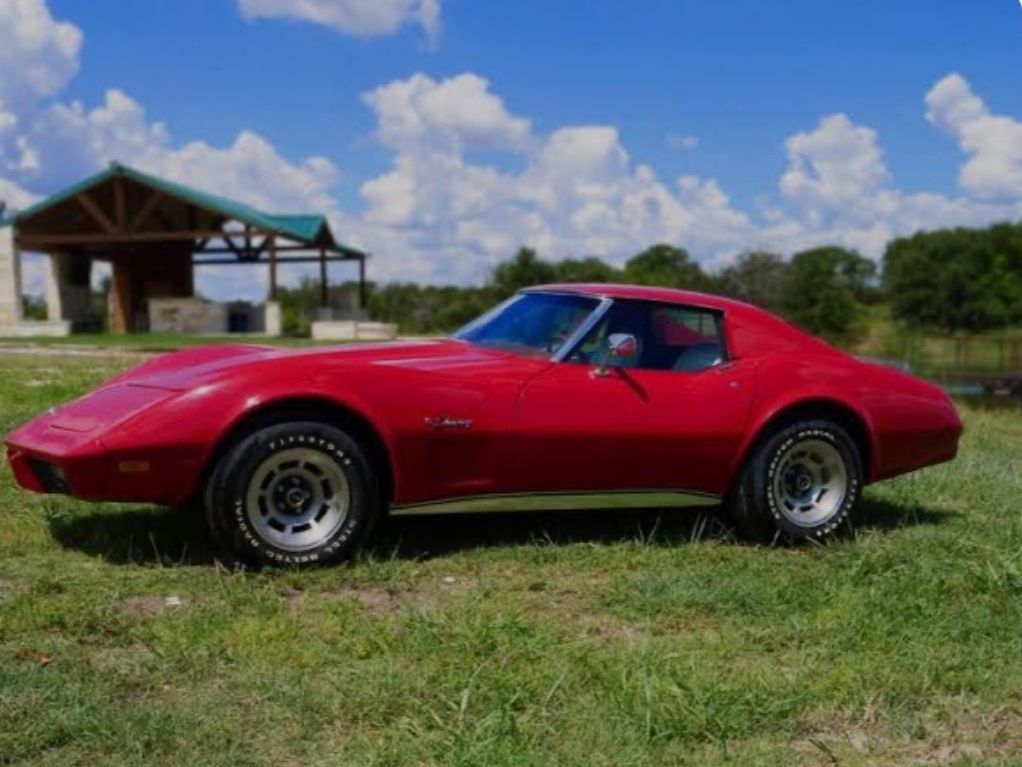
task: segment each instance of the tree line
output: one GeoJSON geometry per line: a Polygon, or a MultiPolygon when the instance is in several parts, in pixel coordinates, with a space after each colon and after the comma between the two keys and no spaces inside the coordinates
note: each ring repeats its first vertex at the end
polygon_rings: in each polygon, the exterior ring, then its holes
{"type": "MultiPolygon", "coordinates": [[[[832,245],[809,249],[786,258],[779,254],[759,251],[744,253],[723,269],[707,272],[684,248],[660,243],[641,251],[619,268],[593,256],[545,261],[533,249],[523,248],[495,268],[484,285],[465,287],[395,283],[371,286],[368,310],[374,319],[397,323],[404,334],[447,333],[524,287],[551,282],[617,282],[682,288],[730,296],[770,310],[813,333],[838,343],[850,343],[865,332],[869,306],[887,303],[892,317],[912,329],[943,333],[983,331],[1022,324],[1022,225],[1000,224],[984,229],[960,229],[924,232],[891,241],[880,265],[852,250],[832,245]]],[[[314,306],[318,290],[312,280],[281,292],[289,324],[301,323],[304,308],[314,306]]]]}

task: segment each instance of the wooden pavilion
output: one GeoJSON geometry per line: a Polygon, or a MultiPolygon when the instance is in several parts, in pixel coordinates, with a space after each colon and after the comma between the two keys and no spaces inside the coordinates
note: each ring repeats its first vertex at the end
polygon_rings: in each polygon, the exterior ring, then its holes
{"type": "MultiPolygon", "coordinates": [[[[321,305],[326,306],[329,299],[327,267],[332,262],[354,262],[358,264],[359,305],[365,307],[367,254],[337,242],[324,215],[274,215],[115,163],[106,170],[49,197],[1,223],[11,228],[15,262],[10,270],[16,283],[20,279],[19,250],[49,254],[53,262],[53,281],[47,303],[56,302],[60,308],[50,307],[50,319],[80,321],[91,312],[91,268],[96,260],[113,265],[109,325],[112,332],[146,330],[146,306],[151,299],[193,297],[195,265],[269,266],[269,302],[277,298],[279,267],[284,264],[318,263],[321,305]]],[[[15,296],[20,302],[20,285],[14,285],[15,296]]]]}

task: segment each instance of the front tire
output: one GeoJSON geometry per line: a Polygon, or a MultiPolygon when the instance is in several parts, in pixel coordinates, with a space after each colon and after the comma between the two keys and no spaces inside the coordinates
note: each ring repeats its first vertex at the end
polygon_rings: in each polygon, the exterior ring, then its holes
{"type": "Polygon", "coordinates": [[[367,537],[378,514],[380,502],[371,467],[360,445],[338,428],[312,421],[298,421],[263,427],[233,446],[222,458],[209,480],[205,500],[208,524],[216,541],[243,563],[257,565],[309,565],[326,564],[350,558],[367,537]]]}
{"type": "Polygon", "coordinates": [[[756,540],[774,541],[780,538],[787,541],[820,540],[832,536],[849,517],[860,495],[863,482],[862,462],[858,447],[843,427],[828,420],[808,420],[794,423],[769,435],[755,447],[725,501],[725,509],[741,535],[756,540]]]}

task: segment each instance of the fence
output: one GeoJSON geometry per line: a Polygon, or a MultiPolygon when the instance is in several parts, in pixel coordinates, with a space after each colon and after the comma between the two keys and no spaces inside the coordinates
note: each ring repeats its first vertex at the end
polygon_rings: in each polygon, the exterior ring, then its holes
{"type": "Polygon", "coordinates": [[[1022,336],[1002,336],[986,335],[937,337],[908,334],[899,334],[871,339],[865,352],[906,363],[911,369],[919,374],[937,378],[970,374],[1022,374],[1022,336]]]}

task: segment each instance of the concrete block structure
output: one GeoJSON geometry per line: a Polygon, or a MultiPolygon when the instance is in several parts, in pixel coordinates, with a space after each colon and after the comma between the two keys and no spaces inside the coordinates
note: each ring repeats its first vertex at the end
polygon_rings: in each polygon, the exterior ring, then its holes
{"type": "Polygon", "coordinates": [[[312,323],[311,332],[313,340],[336,341],[383,341],[392,340],[397,337],[398,325],[390,323],[351,320],[345,321],[320,320],[312,323]]]}
{"type": "Polygon", "coordinates": [[[0,226],[0,334],[5,329],[20,324],[23,316],[21,263],[20,254],[15,243],[13,226],[0,226]]]}
{"type": "MultiPolygon", "coordinates": [[[[70,334],[71,323],[58,319],[48,321],[28,321],[23,318],[23,287],[21,255],[15,239],[15,228],[8,222],[0,222],[0,337],[30,338],[43,336],[50,337],[62,337],[70,334]]],[[[47,280],[47,294],[52,290],[53,278],[47,280]]]]}

